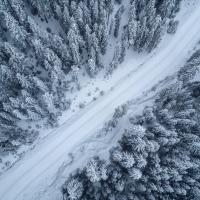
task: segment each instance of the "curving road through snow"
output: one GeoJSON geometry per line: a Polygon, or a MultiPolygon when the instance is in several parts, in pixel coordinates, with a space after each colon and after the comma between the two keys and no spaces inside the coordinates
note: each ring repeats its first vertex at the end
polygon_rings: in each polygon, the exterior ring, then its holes
{"type": "Polygon", "coordinates": [[[46,139],[30,152],[12,168],[3,174],[0,178],[0,200],[22,200],[24,195],[31,186],[39,184],[42,179],[53,176],[59,167],[65,159],[66,155],[70,152],[84,140],[91,136],[98,126],[102,125],[112,114],[115,108],[120,105],[133,98],[140,96],[145,91],[149,89],[168,75],[176,72],[183,63],[192,49],[200,39],[200,7],[198,6],[193,13],[178,30],[169,43],[163,50],[155,55],[145,63],[125,76],[118,82],[114,88],[96,101],[89,105],[70,120],[65,123],[46,139]]]}

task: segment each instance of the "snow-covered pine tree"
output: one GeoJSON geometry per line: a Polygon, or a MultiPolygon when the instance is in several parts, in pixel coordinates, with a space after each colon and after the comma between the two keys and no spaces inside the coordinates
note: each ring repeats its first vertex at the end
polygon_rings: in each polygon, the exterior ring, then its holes
{"type": "Polygon", "coordinates": [[[25,11],[24,12],[25,2],[22,0],[6,0],[8,1],[4,1],[4,2],[9,10],[12,16],[14,16],[14,17],[18,22],[21,26],[23,26],[27,19],[27,15],[25,11]]]}
{"type": "Polygon", "coordinates": [[[26,49],[28,45],[26,40],[28,36],[28,34],[24,28],[25,27],[20,26],[18,21],[10,14],[9,13],[4,11],[0,11],[0,15],[1,25],[2,26],[7,29],[10,36],[13,40],[14,43],[19,49],[24,50],[26,49]]]}
{"type": "Polygon", "coordinates": [[[129,44],[130,46],[134,46],[137,34],[137,25],[138,23],[136,17],[136,6],[134,1],[131,5],[129,13],[128,29],[128,36],[129,44]]]}
{"type": "Polygon", "coordinates": [[[124,6],[121,6],[118,10],[115,15],[115,23],[114,32],[114,36],[117,38],[119,34],[120,24],[122,15],[124,11],[124,6]]]}

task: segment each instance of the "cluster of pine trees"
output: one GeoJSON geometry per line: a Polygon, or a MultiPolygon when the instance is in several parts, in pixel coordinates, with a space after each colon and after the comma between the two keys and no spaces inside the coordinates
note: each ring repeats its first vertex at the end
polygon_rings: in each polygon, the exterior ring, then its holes
{"type": "MultiPolygon", "coordinates": [[[[21,131],[23,138],[26,131],[20,129],[19,123],[24,124],[29,121],[39,121],[45,118],[48,126],[53,126],[57,123],[57,119],[61,112],[70,106],[70,101],[65,95],[70,83],[66,81],[66,75],[71,71],[76,71],[83,67],[91,77],[95,76],[103,66],[101,60],[107,49],[109,37],[119,37],[121,18],[125,10],[122,0],[1,0],[0,3],[0,126],[1,130],[0,139],[0,146],[4,149],[19,140],[21,131]],[[113,17],[112,15],[115,4],[120,7],[113,17]],[[111,18],[113,18],[113,28],[111,27],[111,18]]],[[[173,16],[179,6],[180,0],[175,0],[171,1],[167,0],[158,1],[150,0],[130,0],[131,6],[128,24],[121,32],[120,37],[120,46],[117,47],[112,61],[109,67],[111,71],[116,68],[119,63],[123,62],[128,44],[138,51],[149,48],[153,49],[159,41],[161,34],[161,26],[165,18],[173,16]]],[[[29,133],[27,137],[33,135],[38,135],[29,133]]]]}
{"type": "MultiPolygon", "coordinates": [[[[130,48],[137,52],[150,52],[155,49],[161,40],[163,35],[166,31],[171,34],[175,33],[178,25],[178,21],[174,21],[177,12],[179,11],[182,0],[130,0],[128,6],[128,22],[123,27],[121,24],[123,12],[127,12],[124,5],[120,6],[114,16],[110,24],[109,30],[109,34],[115,36],[113,37],[118,38],[119,44],[116,46],[112,60],[109,67],[108,72],[110,75],[117,67],[117,66],[123,62],[126,54],[126,49],[130,48]]],[[[122,0],[117,2],[121,5],[122,0]]]]}
{"type": "Polygon", "coordinates": [[[162,90],[156,99],[153,106],[146,107],[141,115],[133,117],[129,119],[132,125],[128,130],[124,130],[124,133],[117,147],[113,148],[110,153],[110,160],[109,164],[97,157],[92,159],[83,170],[77,170],[74,175],[71,175],[62,188],[63,198],[66,200],[95,200],[103,199],[110,200],[116,199],[117,200],[159,200],[157,199],[166,200],[195,200],[200,199],[200,103],[200,82],[194,79],[196,72],[200,70],[200,53],[199,49],[187,62],[185,66],[178,72],[178,82],[162,90]]]}
{"type": "Polygon", "coordinates": [[[151,52],[159,43],[163,34],[163,28],[164,28],[166,24],[168,19],[174,18],[177,11],[179,10],[180,6],[181,0],[131,0],[131,6],[129,14],[128,27],[127,27],[129,46],[133,48],[135,51],[139,52],[144,51],[151,52]]]}
{"type": "MultiPolygon", "coordinates": [[[[83,63],[86,62],[86,69],[91,76],[97,73],[98,68],[102,67],[100,57],[100,55],[105,54],[107,45],[108,37],[107,24],[114,5],[114,1],[106,0],[93,0],[89,1],[67,0],[58,0],[54,1],[48,0],[2,0],[0,3],[0,126],[1,130],[0,145],[6,152],[17,140],[20,140],[20,131],[23,138],[24,131],[18,128],[19,122],[36,121],[47,118],[47,124],[52,126],[56,124],[56,121],[61,112],[69,107],[70,102],[65,95],[68,85],[65,78],[66,74],[75,69],[81,68],[83,63]],[[60,33],[50,28],[44,29],[42,24],[47,24],[51,21],[56,22],[61,28],[60,33]]],[[[33,134],[28,133],[27,137],[33,134]]]]}

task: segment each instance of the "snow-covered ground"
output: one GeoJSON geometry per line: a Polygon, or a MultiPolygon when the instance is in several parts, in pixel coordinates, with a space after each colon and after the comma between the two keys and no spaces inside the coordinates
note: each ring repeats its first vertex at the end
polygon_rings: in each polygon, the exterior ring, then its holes
{"type": "MultiPolygon", "coordinates": [[[[47,137],[40,142],[32,151],[28,152],[22,160],[0,177],[0,200],[35,199],[56,199],[56,195],[48,193],[47,197],[42,196],[51,184],[60,171],[73,161],[73,157],[68,154],[79,148],[85,141],[92,140],[94,134],[96,130],[100,129],[106,120],[110,119],[115,108],[133,98],[137,98],[167,76],[176,72],[184,63],[193,49],[200,39],[200,26],[199,22],[200,14],[200,5],[196,3],[196,9],[188,11],[186,17],[182,18],[181,25],[175,35],[165,39],[158,50],[148,57],[144,63],[144,59],[137,60],[136,56],[132,57],[129,53],[122,66],[114,73],[112,79],[106,80],[97,79],[92,82],[95,87],[98,85],[100,89],[105,91],[104,95],[99,97],[96,101],[92,101],[83,109],[75,114],[47,137]]],[[[68,168],[68,173],[74,169],[74,167],[79,166],[85,162],[85,156],[79,151],[79,159],[75,159],[76,163],[70,168],[68,168]]],[[[101,140],[98,146],[98,141],[93,143],[91,148],[94,149],[98,147],[104,148],[101,140]]],[[[80,93],[78,99],[83,98],[84,94],[80,93]]],[[[109,144],[109,138],[104,144],[109,144]]],[[[89,88],[85,87],[86,92],[89,88]]]]}

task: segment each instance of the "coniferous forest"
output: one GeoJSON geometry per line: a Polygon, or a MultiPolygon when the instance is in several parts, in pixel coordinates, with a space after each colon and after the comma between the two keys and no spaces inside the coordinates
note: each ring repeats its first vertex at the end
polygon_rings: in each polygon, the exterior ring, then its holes
{"type": "Polygon", "coordinates": [[[123,135],[117,146],[111,149],[110,154],[109,163],[97,157],[92,158],[84,168],[78,170],[70,176],[63,186],[62,191],[64,199],[69,200],[75,199],[88,200],[92,199],[121,200],[180,200],[195,200],[200,199],[200,112],[199,108],[200,102],[200,82],[195,80],[200,64],[200,50],[197,50],[191,57],[184,66],[178,73],[177,82],[162,90],[154,101],[154,105],[146,107],[141,115],[129,118],[132,125],[130,129],[124,129],[123,135]]]}
{"type": "Polygon", "coordinates": [[[180,0],[171,1],[167,0],[149,0],[124,2],[128,7],[128,22],[124,27],[120,27],[121,18],[124,11],[124,5],[122,5],[122,0],[55,0],[2,0],[0,3],[0,110],[0,126],[1,132],[0,143],[1,151],[12,151],[22,144],[27,143],[32,143],[38,135],[38,131],[27,129],[22,125],[28,122],[37,122],[45,119],[45,125],[48,127],[53,127],[57,125],[57,120],[64,110],[69,109],[71,100],[65,94],[69,87],[69,83],[65,78],[70,72],[82,68],[87,72],[90,77],[94,77],[101,70],[105,67],[109,68],[110,73],[123,61],[128,47],[138,52],[145,51],[150,52],[157,46],[163,33],[163,29],[171,18],[173,22],[173,18],[179,10],[180,0]],[[116,47],[112,60],[109,66],[103,66],[101,61],[107,50],[108,41],[113,37],[119,39],[120,45],[116,47]],[[54,30],[50,28],[50,23],[55,24],[54,30]],[[117,6],[117,10],[113,17],[113,11],[117,6]]]}
{"type": "MultiPolygon", "coordinates": [[[[87,142],[83,140],[90,136],[91,132],[99,131],[100,123],[105,125],[98,139],[104,134],[113,133],[120,136],[115,144],[107,142],[109,146],[108,158],[99,155],[93,156],[87,155],[87,160],[82,167],[78,165],[65,176],[61,176],[65,167],[77,161],[72,152],[66,152],[72,161],[64,163],[58,170],[55,182],[61,177],[59,188],[59,193],[63,200],[200,200],[200,46],[200,42],[190,46],[191,38],[183,35],[195,35],[200,29],[189,30],[175,37],[181,25],[183,31],[188,27],[197,26],[197,14],[193,16],[185,7],[193,8],[188,0],[0,0],[0,180],[1,178],[1,165],[5,164],[4,171],[8,170],[30,150],[36,149],[33,154],[41,151],[41,157],[33,158],[33,165],[22,167],[22,180],[30,171],[30,166],[36,174],[33,178],[27,179],[27,185],[21,187],[25,190],[45,171],[56,166],[64,156],[65,152],[61,152],[64,141],[69,149],[65,149],[75,151],[80,144],[81,153],[87,150],[87,142]],[[133,102],[146,95],[148,97],[149,93],[155,94],[151,99],[151,104],[134,110],[131,106],[133,102]],[[92,96],[91,91],[87,91],[92,100],[86,102],[83,96],[82,86],[99,92],[99,97],[92,96]],[[108,89],[104,91],[93,85],[99,80],[97,76],[101,76],[108,89]],[[181,49],[178,43],[183,43],[182,50],[188,49],[188,57],[181,58],[182,52],[176,53],[174,49],[181,49]],[[83,99],[77,106],[80,110],[71,109],[73,102],[77,98],[83,99]],[[42,172],[36,167],[45,159],[48,164],[41,166],[42,172]],[[115,108],[115,112],[111,121],[105,122],[111,113],[115,108]],[[9,163],[4,157],[15,157],[14,163],[9,163]],[[80,132],[80,138],[73,139],[73,132],[80,132]],[[153,72],[165,78],[161,80],[153,76],[153,72]],[[133,93],[133,97],[127,103],[128,92],[133,93]],[[50,136],[48,150],[42,145],[47,143],[50,136]],[[135,64],[126,60],[136,58],[135,64]],[[173,57],[168,62],[164,55],[173,57]],[[158,83],[150,89],[151,81],[153,82],[158,83]],[[66,117],[67,110],[74,114],[66,117]],[[91,119],[91,128],[86,126],[91,119]],[[125,103],[119,106],[117,101],[125,103]],[[166,67],[161,72],[160,66],[166,67]],[[116,103],[119,107],[111,108],[116,103]],[[186,9],[180,14],[182,8],[186,9]],[[63,114],[66,119],[62,121],[63,114]],[[178,41],[173,41],[174,36],[178,41]],[[82,130],[86,135],[81,135],[82,130]],[[37,150],[37,145],[42,148],[37,150]],[[115,92],[119,87],[119,93],[115,92]],[[59,130],[62,134],[59,138],[59,130]],[[114,75],[119,68],[118,74],[114,75]],[[81,149],[84,142],[86,145],[81,149]]],[[[2,190],[0,184],[0,200],[2,190]]],[[[49,189],[53,184],[48,183],[49,189]]]]}

